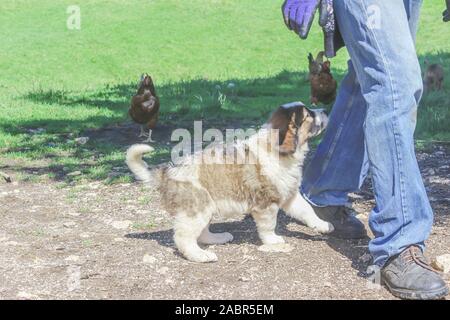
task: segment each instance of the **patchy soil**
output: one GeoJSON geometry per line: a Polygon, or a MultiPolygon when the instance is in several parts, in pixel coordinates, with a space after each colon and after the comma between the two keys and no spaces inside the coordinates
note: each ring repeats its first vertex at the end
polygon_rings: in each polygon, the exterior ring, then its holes
{"type": "MultiPolygon", "coordinates": [[[[373,288],[364,277],[364,271],[370,263],[367,253],[367,240],[355,241],[338,240],[317,234],[283,215],[279,214],[278,234],[283,235],[294,250],[280,253],[258,251],[260,245],[252,219],[244,216],[225,221],[216,221],[212,230],[230,232],[236,237],[232,243],[209,248],[219,256],[219,262],[211,264],[199,264],[188,262],[177,253],[172,240],[171,218],[159,209],[158,196],[138,183],[107,185],[98,182],[62,187],[58,183],[50,181],[42,183],[20,182],[6,183],[0,180],[0,298],[5,299],[201,299],[393,299],[383,287],[373,288]]],[[[448,186],[450,181],[450,146],[440,145],[418,154],[421,169],[436,216],[434,228],[428,243],[428,256],[433,257],[450,252],[450,194],[448,186]]],[[[367,214],[374,205],[369,184],[360,193],[351,195],[360,218],[367,224],[367,214]]],[[[450,285],[450,277],[446,274],[445,279],[450,285]]]]}

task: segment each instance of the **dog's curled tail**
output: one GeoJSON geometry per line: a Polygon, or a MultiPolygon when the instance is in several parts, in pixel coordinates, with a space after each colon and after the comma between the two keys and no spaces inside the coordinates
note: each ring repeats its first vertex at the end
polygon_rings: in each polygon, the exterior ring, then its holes
{"type": "Polygon", "coordinates": [[[128,166],[133,173],[137,178],[145,183],[150,183],[152,179],[152,173],[148,170],[148,166],[146,162],[142,158],[145,153],[151,152],[155,149],[150,146],[143,144],[136,144],[132,146],[127,150],[126,158],[126,162],[128,166]]]}

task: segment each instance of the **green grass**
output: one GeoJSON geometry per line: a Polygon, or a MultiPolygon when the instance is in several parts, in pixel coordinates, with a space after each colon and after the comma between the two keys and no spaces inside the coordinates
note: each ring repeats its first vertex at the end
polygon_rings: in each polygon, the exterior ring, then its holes
{"type": "Polygon", "coordinates": [[[152,222],[138,222],[133,224],[132,227],[134,230],[145,231],[153,229],[156,225],[156,223],[152,222]]]}
{"type": "MultiPolygon", "coordinates": [[[[72,141],[85,130],[125,122],[129,101],[136,88],[136,83],[142,71],[151,73],[158,87],[162,105],[162,123],[174,127],[183,126],[194,119],[204,119],[219,125],[238,120],[246,124],[263,122],[274,107],[284,102],[298,99],[308,101],[309,89],[305,78],[307,53],[322,50],[321,31],[315,26],[307,42],[298,40],[294,34],[286,30],[280,14],[281,1],[265,0],[234,1],[230,0],[155,0],[149,1],[127,0],[80,0],[76,2],[81,8],[81,30],[66,29],[67,7],[73,1],[27,0],[0,2],[0,71],[0,160],[0,168],[14,169],[31,182],[42,176],[56,180],[81,181],[87,179],[104,180],[108,182],[127,182],[132,179],[125,173],[111,175],[112,167],[123,166],[125,146],[114,143],[99,143],[92,141],[81,147],[72,141]],[[69,177],[65,174],[80,170],[81,176],[69,177]],[[44,132],[32,134],[29,129],[45,128],[44,132]],[[7,165],[13,158],[14,164],[7,165]]],[[[440,19],[443,5],[440,1],[425,1],[417,45],[421,61],[440,62],[446,67],[446,75],[450,74],[450,24],[443,24],[440,19]]],[[[420,110],[416,137],[421,140],[449,141],[450,97],[448,79],[444,91],[425,96],[420,110]]],[[[347,53],[343,49],[333,61],[333,69],[338,79],[342,78],[346,68],[347,53]]],[[[169,148],[160,144],[151,161],[157,162],[169,159],[169,148]]]]}

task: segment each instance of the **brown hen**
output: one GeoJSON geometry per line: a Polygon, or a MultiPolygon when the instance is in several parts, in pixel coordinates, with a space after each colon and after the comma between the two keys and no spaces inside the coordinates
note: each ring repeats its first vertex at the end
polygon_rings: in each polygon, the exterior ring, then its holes
{"type": "Polygon", "coordinates": [[[336,98],[337,84],[331,73],[331,65],[330,61],[321,62],[323,55],[319,54],[317,60],[312,60],[312,55],[309,56],[310,64],[310,74],[311,96],[311,103],[316,105],[320,103],[329,104],[333,102],[336,98]]]}
{"type": "Polygon", "coordinates": [[[131,106],[129,110],[129,115],[136,123],[141,124],[141,129],[139,137],[148,137],[144,142],[154,142],[151,137],[152,131],[156,126],[159,116],[160,102],[158,97],[151,77],[147,74],[143,74],[141,78],[140,85],[136,95],[131,100],[131,106]],[[144,129],[145,125],[149,131],[147,135],[144,129]]]}
{"type": "Polygon", "coordinates": [[[325,53],[324,51],[320,51],[315,60],[311,52],[308,56],[309,66],[309,80],[310,80],[312,75],[316,75],[319,74],[322,68],[323,60],[325,53]]]}

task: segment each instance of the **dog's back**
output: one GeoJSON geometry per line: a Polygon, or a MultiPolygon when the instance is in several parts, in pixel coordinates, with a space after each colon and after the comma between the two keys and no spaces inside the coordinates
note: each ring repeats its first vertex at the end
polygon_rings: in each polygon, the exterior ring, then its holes
{"type": "Polygon", "coordinates": [[[233,213],[243,213],[250,212],[255,207],[266,207],[274,203],[280,204],[287,198],[292,196],[292,192],[296,191],[300,181],[301,172],[297,166],[293,166],[294,170],[289,171],[277,162],[273,154],[264,148],[258,148],[258,138],[255,134],[248,142],[249,147],[245,144],[220,145],[214,148],[214,152],[208,150],[199,153],[186,160],[187,164],[162,170],[159,188],[167,211],[174,214],[180,211],[190,211],[197,212],[207,207],[214,208],[214,213],[227,216],[233,213]],[[223,157],[218,161],[212,154],[223,153],[223,157]],[[196,160],[200,164],[191,164],[196,160]],[[185,208],[187,203],[190,208],[185,208]]]}

